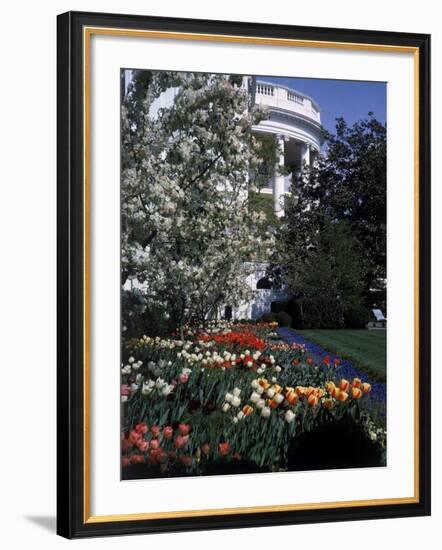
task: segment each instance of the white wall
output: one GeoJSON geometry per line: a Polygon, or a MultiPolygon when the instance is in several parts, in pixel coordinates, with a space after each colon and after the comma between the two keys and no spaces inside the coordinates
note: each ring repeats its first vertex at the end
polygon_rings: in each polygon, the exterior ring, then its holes
{"type": "MultiPolygon", "coordinates": [[[[422,546],[430,541],[437,547],[440,535],[442,485],[440,466],[433,469],[433,517],[426,518],[214,532],[93,540],[70,543],[54,536],[55,487],[55,15],[66,10],[102,11],[204,18],[433,33],[433,120],[441,122],[442,70],[442,31],[436,2],[402,0],[399,12],[397,1],[372,0],[369,4],[350,0],[316,0],[314,8],[300,9],[297,2],[277,0],[271,3],[251,1],[199,2],[195,0],[158,2],[127,0],[35,2],[16,0],[2,4],[2,30],[0,34],[3,78],[0,89],[1,167],[0,234],[2,239],[1,300],[1,366],[2,370],[0,480],[0,538],[5,548],[57,548],[70,544],[80,547],[125,548],[145,548],[147,544],[164,548],[242,548],[288,546],[311,547],[356,545],[361,550],[392,545],[403,550],[422,546]]],[[[434,154],[433,181],[433,202],[434,206],[433,241],[434,281],[441,280],[442,244],[442,218],[437,219],[442,197],[440,155],[434,154]]],[[[434,464],[441,465],[442,411],[441,400],[435,400],[433,408],[434,464]]],[[[435,345],[441,332],[441,285],[433,289],[433,330],[435,345]]],[[[432,387],[442,387],[442,373],[436,344],[432,387]]],[[[442,151],[440,132],[433,134],[434,153],[442,151]]]]}

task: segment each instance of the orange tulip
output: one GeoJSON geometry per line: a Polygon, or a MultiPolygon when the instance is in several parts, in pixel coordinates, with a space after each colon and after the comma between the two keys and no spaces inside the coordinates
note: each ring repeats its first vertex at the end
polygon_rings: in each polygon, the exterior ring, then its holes
{"type": "Polygon", "coordinates": [[[352,398],[355,399],[359,399],[362,395],[363,392],[362,391],[359,387],[352,387],[352,398]]]}
{"type": "Polygon", "coordinates": [[[359,378],[354,378],[352,382],[352,386],[356,388],[359,388],[361,385],[361,379],[359,378]]]}
{"type": "Polygon", "coordinates": [[[329,381],[328,383],[327,381],[326,388],[327,392],[332,393],[332,392],[336,387],[335,383],[333,381],[329,381]]]}
{"type": "Polygon", "coordinates": [[[268,402],[268,404],[272,409],[276,409],[278,407],[278,403],[277,402],[274,398],[272,399],[268,402]]]}
{"type": "Polygon", "coordinates": [[[247,405],[245,405],[242,410],[242,411],[246,417],[252,414],[253,412],[253,408],[251,406],[247,405]]]}
{"type": "Polygon", "coordinates": [[[291,391],[286,394],[286,398],[288,402],[290,405],[294,405],[296,404],[298,400],[298,395],[293,391],[291,391]]]}
{"type": "Polygon", "coordinates": [[[333,399],[329,398],[326,398],[323,403],[325,408],[330,409],[333,407],[333,399]]]}
{"type": "Polygon", "coordinates": [[[267,380],[268,379],[262,378],[257,380],[260,386],[264,388],[264,390],[267,390],[270,386],[270,385],[267,380]]]}
{"type": "Polygon", "coordinates": [[[345,402],[348,398],[348,393],[344,391],[339,391],[338,396],[337,394],[337,399],[342,402],[345,402]]]}
{"type": "Polygon", "coordinates": [[[345,379],[341,379],[339,386],[340,390],[344,391],[345,393],[348,389],[349,385],[349,381],[345,379]]]}
{"type": "Polygon", "coordinates": [[[369,393],[371,390],[371,384],[367,383],[363,383],[361,386],[362,391],[365,393],[369,393]]]}
{"type": "Polygon", "coordinates": [[[313,407],[314,405],[315,407],[318,403],[318,398],[315,394],[311,394],[308,398],[308,404],[313,407]]]}
{"type": "Polygon", "coordinates": [[[332,397],[337,398],[338,398],[338,396],[340,392],[339,388],[335,386],[332,391],[331,393],[332,397]]]}
{"type": "Polygon", "coordinates": [[[272,388],[275,392],[276,393],[280,393],[282,391],[282,387],[276,384],[272,386],[272,388]]]}
{"type": "Polygon", "coordinates": [[[296,386],[295,391],[298,396],[301,395],[303,395],[305,393],[305,389],[307,388],[300,386],[296,386]]]}
{"type": "Polygon", "coordinates": [[[308,398],[309,397],[314,393],[315,393],[315,388],[311,386],[310,385],[307,389],[306,387],[305,394],[308,398]]]}

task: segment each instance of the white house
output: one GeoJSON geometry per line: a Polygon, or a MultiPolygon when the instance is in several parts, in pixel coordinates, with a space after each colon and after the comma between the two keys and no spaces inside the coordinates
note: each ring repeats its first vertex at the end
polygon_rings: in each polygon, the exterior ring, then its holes
{"type": "MultiPolygon", "coordinates": [[[[278,164],[275,168],[275,174],[268,182],[267,186],[261,189],[260,193],[272,196],[274,213],[279,217],[284,217],[284,195],[289,192],[292,182],[292,178],[303,166],[312,164],[319,154],[323,139],[319,106],[312,98],[292,88],[253,77],[244,77],[243,86],[248,88],[253,103],[266,106],[269,116],[252,129],[257,132],[273,136],[278,143],[279,153],[278,164]],[[289,175],[282,175],[289,168],[289,175]]],[[[250,302],[235,308],[226,307],[225,315],[234,319],[256,319],[265,313],[270,311],[272,302],[282,300],[288,297],[284,289],[274,288],[272,282],[266,277],[267,263],[262,262],[255,264],[254,273],[247,278],[247,283],[254,292],[254,297],[250,302]]]]}

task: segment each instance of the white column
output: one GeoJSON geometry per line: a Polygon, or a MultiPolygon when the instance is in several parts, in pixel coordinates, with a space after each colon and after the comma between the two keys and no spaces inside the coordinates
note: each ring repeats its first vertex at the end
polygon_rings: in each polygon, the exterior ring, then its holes
{"type": "Polygon", "coordinates": [[[310,166],[310,146],[308,143],[304,143],[302,147],[301,154],[301,168],[305,167],[303,166],[305,165],[310,166]]]}
{"type": "Polygon", "coordinates": [[[284,194],[284,176],[283,172],[284,166],[284,157],[285,141],[283,136],[277,134],[277,143],[279,151],[278,159],[275,168],[273,196],[274,211],[277,217],[281,217],[284,215],[284,211],[282,203],[282,199],[284,194]]]}

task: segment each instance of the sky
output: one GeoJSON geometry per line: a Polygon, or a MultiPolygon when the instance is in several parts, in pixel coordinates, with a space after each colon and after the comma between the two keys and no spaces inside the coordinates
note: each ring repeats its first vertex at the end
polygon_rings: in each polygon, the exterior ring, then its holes
{"type": "Polygon", "coordinates": [[[367,117],[368,112],[372,111],[376,119],[385,125],[386,119],[386,82],[355,81],[299,78],[267,77],[258,77],[269,82],[282,84],[304,93],[314,99],[321,109],[321,122],[325,129],[333,133],[335,128],[335,118],[342,116],[350,126],[358,120],[367,117]]]}

